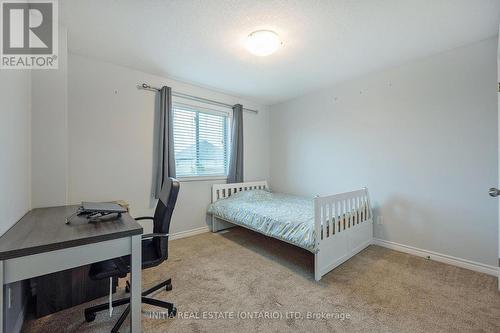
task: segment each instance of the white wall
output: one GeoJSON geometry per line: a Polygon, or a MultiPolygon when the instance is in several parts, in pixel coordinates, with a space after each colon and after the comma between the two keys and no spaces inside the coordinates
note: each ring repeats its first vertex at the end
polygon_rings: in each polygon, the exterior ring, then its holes
{"type": "Polygon", "coordinates": [[[65,27],[59,26],[59,52],[58,56],[59,66],[58,70],[36,70],[32,72],[32,113],[31,144],[32,148],[31,159],[31,177],[32,187],[31,196],[32,208],[63,205],[67,204],[68,148],[67,103],[67,31],[65,27]]]}
{"type": "MultiPolygon", "coordinates": [[[[30,208],[30,85],[31,77],[29,71],[19,70],[0,70],[0,236],[4,233],[24,215],[30,208]]],[[[5,286],[0,286],[0,288],[4,288],[4,296],[9,288],[12,299],[10,307],[4,307],[4,332],[19,332],[24,316],[24,290],[21,281],[5,286]]]]}
{"type": "MultiPolygon", "coordinates": [[[[132,216],[150,215],[155,204],[151,197],[153,173],[153,135],[155,100],[155,93],[137,89],[138,84],[146,82],[154,86],[170,85],[174,90],[233,104],[240,103],[247,107],[260,109],[259,115],[244,112],[245,172],[245,180],[267,179],[269,175],[269,121],[267,109],[260,105],[206,89],[144,73],[108,63],[94,60],[70,53],[68,63],[68,91],[69,179],[68,190],[70,203],[77,203],[81,201],[124,199],[130,203],[132,216]]],[[[171,232],[175,233],[207,226],[206,221],[206,209],[210,201],[212,180],[200,182],[183,182],[172,222],[171,232]]]]}
{"type": "Polygon", "coordinates": [[[0,236],[6,231],[28,211],[30,206],[30,75],[29,71],[19,70],[1,70],[0,75],[0,156],[1,160],[0,167],[0,236]]]}
{"type": "Polygon", "coordinates": [[[395,68],[372,74],[328,88],[271,108],[271,185],[274,190],[306,195],[331,194],[367,186],[376,209],[375,214],[383,217],[383,225],[375,225],[375,237],[490,265],[497,266],[498,200],[487,196],[487,189],[498,184],[498,161],[496,75],[497,38],[453,50],[395,68]]]}

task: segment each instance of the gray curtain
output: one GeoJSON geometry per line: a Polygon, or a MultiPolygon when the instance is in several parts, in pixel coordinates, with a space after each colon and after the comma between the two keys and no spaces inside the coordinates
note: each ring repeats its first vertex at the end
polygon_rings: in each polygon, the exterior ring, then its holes
{"type": "Polygon", "coordinates": [[[236,183],[243,182],[243,107],[240,103],[233,106],[233,113],[231,131],[231,137],[230,158],[228,174],[227,183],[236,183]]]}
{"type": "Polygon", "coordinates": [[[172,99],[172,89],[169,87],[163,86],[160,91],[159,102],[159,128],[157,138],[157,167],[156,183],[154,187],[154,198],[159,198],[165,179],[169,177],[176,178],[173,132],[173,122],[172,99]]]}

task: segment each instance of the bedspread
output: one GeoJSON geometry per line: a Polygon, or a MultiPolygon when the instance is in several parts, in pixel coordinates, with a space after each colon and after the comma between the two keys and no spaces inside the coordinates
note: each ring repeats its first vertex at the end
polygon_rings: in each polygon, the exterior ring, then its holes
{"type": "Polygon", "coordinates": [[[314,253],[316,253],[314,223],[313,199],[278,193],[273,193],[263,190],[252,190],[239,192],[230,196],[230,197],[218,200],[210,205],[208,209],[209,213],[235,224],[240,225],[266,235],[289,243],[300,247],[314,253]]]}

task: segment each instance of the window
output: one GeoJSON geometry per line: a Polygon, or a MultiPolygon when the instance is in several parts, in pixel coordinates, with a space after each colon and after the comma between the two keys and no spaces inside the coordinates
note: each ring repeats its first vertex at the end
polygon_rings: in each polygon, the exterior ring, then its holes
{"type": "Polygon", "coordinates": [[[177,177],[198,177],[227,176],[229,160],[229,143],[230,139],[229,122],[229,117],[227,113],[206,110],[194,107],[173,104],[173,123],[174,143],[176,170],[177,177]]]}

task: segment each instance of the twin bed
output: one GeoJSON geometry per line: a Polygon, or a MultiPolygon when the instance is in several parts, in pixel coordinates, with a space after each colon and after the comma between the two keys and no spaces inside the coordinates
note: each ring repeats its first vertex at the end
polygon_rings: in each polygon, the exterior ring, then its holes
{"type": "Polygon", "coordinates": [[[304,198],[280,193],[270,192],[266,181],[212,185],[212,203],[207,211],[212,215],[212,231],[216,232],[237,225],[241,226],[305,249],[314,254],[315,258],[314,276],[317,282],[324,275],[371,244],[373,236],[373,225],[371,208],[367,189],[326,196],[318,196],[313,199],[304,198]]]}

